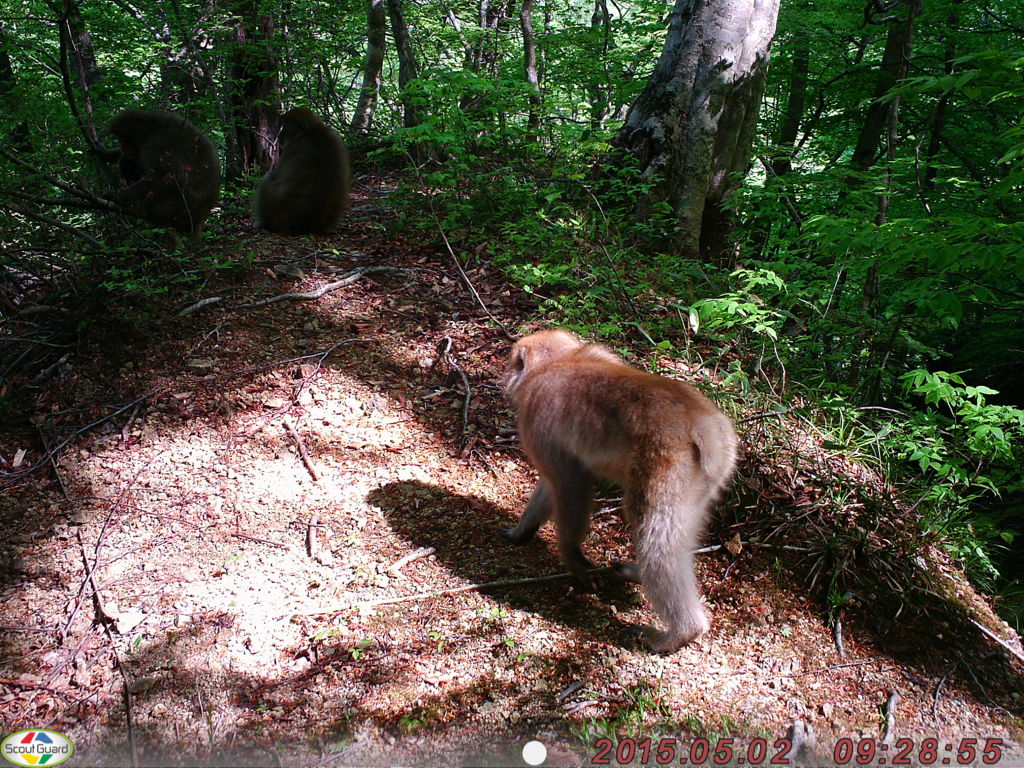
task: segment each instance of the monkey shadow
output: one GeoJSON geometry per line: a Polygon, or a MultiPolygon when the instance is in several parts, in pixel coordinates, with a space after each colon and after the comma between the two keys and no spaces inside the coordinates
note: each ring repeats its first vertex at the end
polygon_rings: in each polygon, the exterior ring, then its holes
{"type": "MultiPolygon", "coordinates": [[[[479,497],[459,495],[442,487],[415,480],[388,483],[371,492],[367,498],[369,503],[380,509],[394,531],[416,548],[428,547],[434,549],[434,557],[460,579],[473,583],[535,578],[565,571],[554,544],[547,542],[541,532],[525,545],[516,545],[500,534],[501,529],[515,522],[517,517],[479,497]]],[[[629,625],[615,616],[612,606],[622,613],[636,606],[637,586],[627,584],[609,574],[595,574],[599,593],[589,594],[579,591],[569,577],[542,582],[484,587],[477,590],[518,609],[530,611],[596,639],[630,648],[635,646],[629,625]]]]}

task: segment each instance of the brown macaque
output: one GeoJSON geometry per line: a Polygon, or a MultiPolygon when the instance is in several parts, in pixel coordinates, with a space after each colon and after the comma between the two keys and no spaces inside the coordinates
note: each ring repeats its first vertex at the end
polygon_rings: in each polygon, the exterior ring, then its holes
{"type": "Polygon", "coordinates": [[[325,124],[307,108],[293,108],[283,116],[279,141],[280,154],[272,170],[263,177],[256,190],[254,202],[254,219],[256,227],[286,235],[316,234],[325,232],[335,225],[347,208],[351,183],[351,175],[347,150],[339,135],[325,124]]]}
{"type": "Polygon", "coordinates": [[[129,109],[122,112],[113,119],[110,130],[119,141],[119,151],[113,154],[108,150],[104,155],[107,159],[116,160],[123,180],[127,185],[116,193],[115,200],[125,208],[155,225],[172,228],[186,235],[196,234],[219,197],[221,178],[220,164],[214,146],[202,132],[182,117],[166,112],[129,109]]]}
{"type": "Polygon", "coordinates": [[[595,479],[604,479],[620,485],[625,491],[625,517],[632,530],[636,563],[621,563],[617,569],[622,578],[639,582],[666,627],[664,631],[648,626],[638,628],[642,640],[656,652],[669,653],[699,638],[710,626],[699,599],[692,552],[704,530],[709,510],[730,478],[736,461],[737,438],[730,420],[708,398],[688,384],[634,369],[605,347],[586,343],[564,330],[548,330],[525,337],[515,344],[500,384],[518,409],[518,428],[522,448],[541,477],[518,524],[503,531],[515,543],[524,543],[552,516],[556,525],[560,555],[578,583],[590,592],[596,589],[580,545],[588,531],[595,479]]]}

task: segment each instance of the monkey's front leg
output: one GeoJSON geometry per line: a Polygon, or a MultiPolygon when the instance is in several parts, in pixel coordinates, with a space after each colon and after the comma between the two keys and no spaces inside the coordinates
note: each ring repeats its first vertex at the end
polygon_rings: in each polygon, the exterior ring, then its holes
{"type": "Polygon", "coordinates": [[[552,507],[550,488],[544,480],[540,479],[529,501],[526,509],[517,524],[503,529],[502,534],[516,544],[524,544],[530,540],[551,515],[552,507]]]}

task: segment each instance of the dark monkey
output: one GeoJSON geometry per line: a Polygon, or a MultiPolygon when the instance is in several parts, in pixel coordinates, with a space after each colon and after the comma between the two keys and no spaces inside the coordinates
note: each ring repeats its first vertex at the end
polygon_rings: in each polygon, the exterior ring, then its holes
{"type": "Polygon", "coordinates": [[[737,438],[730,421],[708,398],[687,384],[634,369],[605,347],[585,343],[566,331],[550,330],[528,336],[515,343],[501,385],[518,409],[518,430],[523,449],[541,477],[518,524],[503,532],[516,543],[525,543],[550,516],[555,518],[560,554],[571,573],[585,589],[595,588],[580,546],[588,530],[595,478],[613,481],[625,490],[625,517],[631,528],[637,562],[620,565],[620,576],[639,582],[667,628],[663,632],[649,626],[640,628],[642,639],[656,652],[672,652],[700,637],[710,625],[699,599],[692,552],[705,527],[709,510],[730,477],[736,460],[737,438]]]}
{"type": "Polygon", "coordinates": [[[115,198],[119,204],[155,225],[172,228],[186,235],[196,233],[218,199],[221,179],[220,163],[213,145],[203,133],[182,117],[166,112],[129,109],[122,112],[113,119],[110,130],[119,141],[120,148],[115,157],[106,152],[107,159],[116,159],[122,178],[127,185],[116,193],[115,198]]]}
{"type": "Polygon", "coordinates": [[[351,182],[348,153],[339,135],[325,124],[307,108],[293,108],[283,116],[279,141],[280,155],[273,169],[264,176],[256,190],[254,204],[254,218],[256,227],[287,235],[323,233],[335,225],[347,208],[351,182]]]}

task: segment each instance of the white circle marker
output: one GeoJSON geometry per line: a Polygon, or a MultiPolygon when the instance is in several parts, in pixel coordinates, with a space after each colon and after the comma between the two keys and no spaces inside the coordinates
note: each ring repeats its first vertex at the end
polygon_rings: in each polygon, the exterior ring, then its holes
{"type": "Polygon", "coordinates": [[[523,759],[528,765],[535,766],[542,764],[546,760],[547,754],[547,749],[541,742],[534,740],[526,743],[523,747],[522,752],[523,759]]]}

